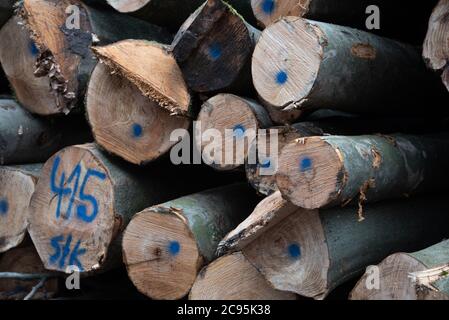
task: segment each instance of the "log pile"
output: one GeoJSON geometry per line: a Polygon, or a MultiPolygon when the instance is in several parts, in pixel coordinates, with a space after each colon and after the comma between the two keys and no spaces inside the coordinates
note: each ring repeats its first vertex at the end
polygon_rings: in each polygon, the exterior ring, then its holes
{"type": "Polygon", "coordinates": [[[361,279],[346,297],[353,300],[384,299],[448,300],[449,262],[449,205],[445,199],[449,177],[449,111],[449,0],[430,1],[420,5],[410,4],[406,13],[400,5],[386,0],[361,1],[219,0],[20,0],[0,3],[0,294],[0,299],[91,299],[148,297],[157,300],[273,300],[324,299],[350,281],[361,279]],[[81,274],[82,295],[72,293],[68,282],[74,271],[81,274]],[[415,22],[411,26],[399,23],[405,14],[415,22]]]}

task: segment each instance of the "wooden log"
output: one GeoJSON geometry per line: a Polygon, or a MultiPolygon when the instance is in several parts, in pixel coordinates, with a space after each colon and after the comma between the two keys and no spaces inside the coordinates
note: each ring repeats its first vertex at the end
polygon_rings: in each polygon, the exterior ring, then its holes
{"type": "Polygon", "coordinates": [[[13,13],[13,8],[15,1],[16,0],[3,0],[1,4],[0,2],[0,28],[9,20],[13,13]]]}
{"type": "Polygon", "coordinates": [[[238,252],[219,258],[202,269],[195,282],[189,295],[189,300],[296,300],[295,294],[279,291],[272,288],[254,266],[249,263],[242,253],[238,252]]]}
{"type": "Polygon", "coordinates": [[[68,147],[57,153],[45,163],[34,194],[31,200],[30,207],[33,213],[30,218],[29,232],[46,269],[66,272],[67,266],[75,266],[85,273],[93,273],[117,266],[121,261],[121,236],[122,232],[134,214],[148,207],[222,183],[216,174],[193,169],[187,170],[181,166],[167,165],[160,163],[143,169],[105,154],[93,143],[68,147]]]}
{"type": "Polygon", "coordinates": [[[8,166],[0,166],[0,252],[4,252],[19,245],[23,240],[26,234],[28,222],[28,207],[43,164],[34,164],[32,165],[8,166]]]}
{"type": "Polygon", "coordinates": [[[188,86],[194,91],[202,93],[207,93],[221,91],[241,93],[249,93],[252,89],[250,70],[250,58],[260,33],[257,29],[251,26],[226,3],[220,0],[208,0],[189,17],[177,33],[171,47],[172,51],[182,70],[188,86]]]}
{"type": "Polygon", "coordinates": [[[13,21],[3,28],[1,34],[3,40],[0,46],[0,60],[10,81],[19,101],[32,112],[44,115],[68,113],[73,109],[81,106],[89,77],[92,70],[96,63],[90,50],[90,46],[95,43],[102,45],[130,38],[144,39],[165,42],[171,41],[171,36],[162,29],[126,15],[102,12],[89,7],[77,0],[23,0],[18,12],[22,23],[27,31],[16,42],[18,28],[13,21]],[[38,82],[39,88],[34,88],[34,82],[38,82]],[[34,91],[39,92],[39,96],[33,96],[34,91]],[[35,75],[39,80],[32,79],[35,75]],[[29,40],[30,35],[34,42],[29,40]]]}
{"type": "Polygon", "coordinates": [[[253,209],[258,200],[253,191],[245,184],[235,184],[194,194],[146,209],[135,216],[127,227],[123,237],[123,257],[131,280],[140,292],[154,299],[179,299],[188,294],[201,267],[214,259],[218,242],[222,239],[225,234],[237,226],[253,209]]]}
{"type": "Polygon", "coordinates": [[[415,47],[350,28],[293,17],[286,17],[265,29],[255,49],[252,60],[252,72],[254,85],[261,99],[268,105],[281,110],[313,110],[325,108],[357,113],[365,113],[408,114],[422,112],[422,106],[432,102],[437,106],[440,98],[447,98],[447,92],[435,76],[426,69],[419,52],[415,47]]]}
{"type": "Polygon", "coordinates": [[[407,197],[412,194],[440,191],[446,189],[446,180],[449,176],[447,165],[449,159],[447,155],[448,141],[446,134],[421,136],[413,135],[394,134],[392,135],[339,136],[311,137],[292,142],[284,147],[281,153],[279,161],[279,169],[276,175],[277,186],[284,197],[300,207],[312,209],[349,203],[353,200],[358,200],[360,216],[363,212],[363,204],[389,198],[407,197]]]}
{"type": "MultiPolygon", "coordinates": [[[[242,252],[251,264],[257,268],[277,290],[293,292],[306,297],[321,299],[339,285],[363,272],[368,265],[376,263],[392,252],[420,250],[447,237],[448,203],[439,196],[421,198],[412,198],[406,201],[389,201],[366,206],[366,219],[361,223],[357,218],[356,209],[352,207],[310,210],[299,208],[293,213],[271,228],[269,232],[264,232],[243,248],[242,252]]],[[[275,197],[278,202],[284,201],[278,192],[269,197],[275,197]]]]}
{"type": "Polygon", "coordinates": [[[92,137],[88,126],[85,120],[82,116],[71,116],[64,119],[46,119],[40,118],[29,113],[10,97],[0,98],[0,164],[21,164],[45,162],[51,155],[65,146],[84,142],[91,141],[92,137]]]}
{"type": "Polygon", "coordinates": [[[270,127],[272,123],[267,112],[263,107],[253,100],[243,98],[230,94],[218,94],[205,102],[202,107],[198,117],[195,129],[195,137],[196,147],[203,155],[203,161],[207,164],[219,170],[230,170],[238,168],[244,164],[248,154],[248,150],[249,146],[256,137],[259,129],[270,127]],[[221,148],[214,153],[204,152],[211,141],[207,137],[210,130],[216,130],[222,138],[220,145],[221,148]]]}
{"type": "Polygon", "coordinates": [[[86,105],[87,115],[97,142],[107,150],[135,164],[142,164],[156,159],[167,152],[177,141],[170,141],[171,133],[177,129],[186,129],[190,127],[191,121],[188,116],[191,112],[191,99],[181,73],[175,61],[163,48],[142,40],[127,40],[103,47],[93,49],[106,64],[98,64],[91,76],[86,96],[86,105]]]}
{"type": "MultiPolygon", "coordinates": [[[[0,278],[0,300],[23,300],[41,280],[38,275],[50,274],[45,269],[35,249],[32,245],[28,245],[28,246],[16,248],[7,252],[0,256],[0,273],[6,272],[32,275],[36,275],[36,279],[30,280],[22,279],[0,278]]],[[[58,291],[58,279],[55,277],[49,277],[41,288],[40,287],[32,297],[33,300],[51,299],[58,291]]]]}
{"type": "Polygon", "coordinates": [[[440,0],[438,4],[433,11],[433,12],[429,21],[427,34],[423,46],[423,56],[428,66],[432,69],[440,72],[443,82],[449,91],[449,22],[447,18],[449,11],[449,0],[440,0]]]}
{"type": "Polygon", "coordinates": [[[447,276],[449,268],[449,239],[427,248],[413,253],[396,253],[389,256],[380,263],[375,271],[371,266],[357,283],[350,295],[350,300],[449,300],[449,279],[447,276]],[[374,280],[374,276],[379,277],[374,280]]]}

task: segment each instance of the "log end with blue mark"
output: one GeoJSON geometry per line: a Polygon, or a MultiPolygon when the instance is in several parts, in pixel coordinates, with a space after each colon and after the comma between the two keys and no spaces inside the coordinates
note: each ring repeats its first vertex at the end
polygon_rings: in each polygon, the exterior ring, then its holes
{"type": "Polygon", "coordinates": [[[262,168],[270,168],[271,166],[271,162],[269,158],[267,158],[267,159],[259,161],[259,167],[262,168]]]}
{"type": "Polygon", "coordinates": [[[276,83],[280,85],[282,85],[286,83],[288,79],[288,74],[284,71],[280,70],[276,75],[276,83]]]}
{"type": "Polygon", "coordinates": [[[143,129],[141,125],[137,123],[134,123],[132,126],[132,136],[135,138],[140,138],[143,134],[143,129]]]}
{"type": "Polygon", "coordinates": [[[276,5],[275,0],[264,0],[261,4],[262,11],[266,14],[269,15],[271,15],[274,11],[276,5]]]}
{"type": "Polygon", "coordinates": [[[212,43],[209,48],[209,54],[212,59],[212,60],[216,60],[220,58],[222,54],[222,49],[220,44],[218,43],[212,43]]]}
{"type": "Polygon", "coordinates": [[[313,166],[313,162],[311,158],[307,157],[302,157],[304,158],[300,159],[300,171],[303,172],[303,173],[311,170],[313,166]]]}
{"type": "Polygon", "coordinates": [[[236,138],[242,138],[245,134],[246,128],[241,124],[237,124],[233,129],[233,133],[236,138]]]}
{"type": "Polygon", "coordinates": [[[289,245],[287,249],[288,253],[288,256],[292,259],[296,260],[300,259],[301,255],[301,250],[300,246],[296,243],[293,243],[289,245]]]}
{"type": "Polygon", "coordinates": [[[174,256],[178,255],[181,249],[180,243],[177,241],[171,241],[168,245],[168,251],[170,254],[170,255],[174,256]]]}
{"type": "Polygon", "coordinates": [[[5,199],[0,199],[0,215],[7,215],[9,209],[9,205],[7,200],[5,199]]]}

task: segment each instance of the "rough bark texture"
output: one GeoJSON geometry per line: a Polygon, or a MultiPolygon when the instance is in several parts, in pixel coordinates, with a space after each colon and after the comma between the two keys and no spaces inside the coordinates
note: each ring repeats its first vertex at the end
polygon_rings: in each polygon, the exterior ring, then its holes
{"type": "Polygon", "coordinates": [[[267,282],[255,267],[250,264],[241,252],[238,252],[219,258],[201,270],[192,288],[189,298],[191,300],[296,300],[295,294],[274,290],[267,282]]]}
{"type": "MultiPolygon", "coordinates": [[[[169,42],[172,38],[162,29],[126,15],[109,12],[103,12],[87,6],[77,0],[24,0],[20,7],[19,13],[35,44],[33,51],[36,68],[34,74],[38,77],[46,77],[52,90],[48,94],[52,96],[52,105],[33,110],[42,114],[69,113],[71,109],[81,105],[88,80],[91,72],[96,63],[90,50],[91,44],[98,44],[102,45],[129,38],[153,40],[163,42],[169,42]],[[80,28],[74,28],[67,23],[75,23],[66,12],[67,8],[71,5],[78,9],[80,14],[80,28]]],[[[27,87],[27,83],[24,81],[19,85],[27,87]]],[[[8,63],[8,60],[1,63],[8,63]]]]}
{"type": "Polygon", "coordinates": [[[429,21],[427,33],[423,48],[423,55],[428,67],[441,73],[443,82],[449,91],[449,11],[449,0],[440,0],[433,12],[429,21]]]}
{"type": "Polygon", "coordinates": [[[218,188],[187,196],[161,204],[143,211],[134,217],[125,231],[123,239],[123,253],[129,276],[140,292],[154,299],[180,299],[189,292],[201,266],[213,260],[218,243],[222,237],[246,218],[253,209],[258,199],[250,188],[245,184],[235,184],[229,186],[218,188]]]}
{"type": "Polygon", "coordinates": [[[373,287],[374,284],[371,279],[373,276],[373,269],[368,269],[364,276],[360,279],[350,294],[350,299],[355,300],[449,300],[449,280],[448,276],[449,264],[449,241],[447,240],[417,252],[411,253],[396,253],[386,258],[377,266],[378,270],[377,274],[380,278],[377,287],[373,287]]]}
{"type": "Polygon", "coordinates": [[[67,272],[67,267],[72,265],[84,272],[92,272],[114,266],[119,262],[121,253],[121,233],[134,214],[150,206],[217,184],[220,180],[212,175],[192,169],[186,172],[185,168],[161,163],[157,165],[141,169],[109,156],[102,152],[93,144],[67,147],[53,156],[45,164],[30,205],[33,214],[30,218],[29,231],[44,264],[47,269],[67,272]]]}
{"type": "Polygon", "coordinates": [[[366,208],[366,219],[361,223],[357,218],[356,209],[351,207],[322,210],[310,210],[300,209],[280,222],[268,232],[263,233],[242,250],[245,256],[268,280],[277,290],[290,291],[308,297],[322,299],[334,288],[364,271],[369,264],[376,263],[392,252],[419,250],[446,237],[448,233],[446,226],[449,218],[447,214],[448,203],[439,196],[433,196],[399,201],[391,201],[371,205],[366,208]]]}
{"type": "Polygon", "coordinates": [[[80,116],[73,116],[65,118],[47,119],[40,118],[31,114],[10,98],[0,99],[0,164],[20,164],[44,162],[57,151],[66,146],[89,141],[92,139],[90,131],[84,118],[80,116]]]}
{"type": "Polygon", "coordinates": [[[357,113],[374,113],[398,114],[423,113],[423,106],[433,102],[437,110],[440,99],[449,97],[447,91],[435,75],[426,69],[418,49],[412,46],[346,27],[292,17],[286,17],[272,25],[264,31],[255,49],[252,61],[253,82],[260,97],[267,104],[281,110],[313,110],[325,108],[357,113]]]}
{"type": "Polygon", "coordinates": [[[348,203],[353,200],[358,200],[360,216],[363,212],[363,203],[398,197],[407,197],[413,194],[429,192],[438,192],[446,189],[446,182],[449,177],[449,172],[446,168],[449,160],[447,152],[448,146],[448,139],[446,134],[417,136],[411,135],[396,134],[390,135],[356,136],[352,137],[344,136],[310,137],[299,141],[295,141],[285,146],[281,154],[279,170],[276,177],[277,184],[283,196],[299,206],[311,209],[348,203]]]}
{"type": "Polygon", "coordinates": [[[221,91],[247,93],[252,90],[250,70],[250,58],[259,36],[260,32],[247,23],[228,5],[220,0],[208,0],[189,17],[177,33],[172,44],[171,49],[183,72],[187,83],[191,89],[197,92],[206,93],[221,91]]]}
{"type": "Polygon", "coordinates": [[[34,191],[42,166],[42,164],[36,164],[32,165],[8,166],[0,166],[0,252],[4,252],[21,244],[26,234],[28,222],[29,211],[28,209],[31,197],[34,191]]]}

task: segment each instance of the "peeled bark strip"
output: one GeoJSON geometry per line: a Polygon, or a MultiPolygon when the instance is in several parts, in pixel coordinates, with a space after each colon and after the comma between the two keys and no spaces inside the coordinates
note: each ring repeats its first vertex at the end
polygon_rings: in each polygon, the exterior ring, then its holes
{"type": "Polygon", "coordinates": [[[177,141],[170,141],[170,134],[177,129],[186,129],[190,127],[191,121],[188,117],[176,115],[180,113],[187,115],[190,111],[190,96],[175,61],[161,48],[145,41],[128,40],[104,47],[94,49],[101,56],[105,64],[98,64],[92,74],[88,87],[86,98],[86,110],[96,141],[107,150],[135,164],[143,164],[156,159],[168,152],[177,141]],[[144,65],[140,61],[147,61],[144,65]]]}
{"type": "Polygon", "coordinates": [[[203,153],[204,149],[211,143],[206,137],[207,132],[213,129],[219,131],[222,138],[221,151],[218,155],[205,152],[202,157],[211,166],[219,170],[232,170],[244,164],[248,154],[248,147],[256,136],[259,129],[270,127],[272,124],[269,116],[265,109],[255,101],[249,99],[245,99],[231,94],[218,94],[208,100],[204,103],[198,116],[195,134],[196,148],[203,153]],[[232,158],[230,153],[226,158],[226,152],[230,152],[226,145],[232,146],[232,158]],[[243,152],[238,151],[237,144],[241,144],[243,147],[243,152]]]}
{"type": "Polygon", "coordinates": [[[335,205],[346,204],[353,200],[359,200],[359,214],[363,213],[363,203],[398,197],[406,197],[412,194],[445,190],[449,172],[447,168],[449,157],[446,152],[449,146],[446,134],[417,136],[409,135],[395,134],[391,135],[355,136],[337,136],[311,137],[292,142],[283,148],[279,161],[279,170],[276,176],[276,182],[283,196],[294,204],[304,208],[312,209],[335,205]]]}
{"type": "Polygon", "coordinates": [[[423,48],[423,55],[429,67],[434,70],[441,72],[443,81],[449,91],[449,18],[448,20],[449,12],[449,0],[440,0],[433,12],[428,25],[428,30],[423,48]]]}
{"type": "Polygon", "coordinates": [[[292,293],[278,291],[272,288],[254,266],[249,263],[242,253],[237,252],[232,254],[219,258],[204,268],[200,273],[194,283],[189,296],[189,300],[295,300],[296,296],[292,293]]]}
{"type": "Polygon", "coordinates": [[[0,58],[20,102],[32,112],[44,115],[63,113],[68,113],[74,108],[81,105],[89,76],[96,62],[89,48],[93,43],[102,45],[128,38],[134,38],[168,42],[172,38],[162,29],[126,15],[104,12],[88,7],[78,0],[24,0],[19,8],[19,15],[24,26],[33,40],[32,45],[26,37],[18,43],[14,42],[16,35],[7,30],[2,30],[2,38],[11,40],[1,43],[0,50],[0,58]],[[30,79],[33,74],[38,77],[39,83],[44,89],[40,89],[40,96],[31,101],[25,97],[31,90],[35,90],[30,79]],[[79,10],[79,27],[76,25],[78,21],[74,18],[79,10]],[[17,48],[21,54],[17,55],[12,48],[17,48]],[[27,73],[21,72],[24,67],[27,73]],[[7,51],[13,51],[13,55],[7,51]],[[26,65],[21,64],[26,61],[26,65]]]}
{"type": "Polygon", "coordinates": [[[28,209],[31,197],[34,191],[40,172],[42,168],[42,164],[35,164],[31,165],[11,166],[0,166],[0,252],[4,252],[21,244],[26,234],[28,222],[28,217],[29,213],[28,209]]]}
{"type": "MultiPolygon", "coordinates": [[[[379,261],[392,252],[419,250],[448,236],[447,224],[449,219],[447,213],[449,206],[439,195],[425,198],[413,198],[406,201],[392,201],[366,206],[366,219],[362,222],[358,221],[355,208],[350,207],[321,210],[308,210],[300,208],[266,232],[244,247],[242,251],[248,261],[258,269],[277,290],[293,292],[306,297],[321,299],[339,285],[363,272],[368,265],[379,261]]],[[[278,192],[271,196],[281,197],[278,192]]]]}
{"type": "Polygon", "coordinates": [[[31,200],[30,207],[33,213],[30,218],[29,232],[46,269],[67,272],[67,266],[74,266],[85,272],[92,272],[116,266],[121,261],[121,252],[120,241],[122,232],[134,214],[148,207],[201,189],[216,182],[216,177],[207,176],[210,180],[200,179],[204,174],[184,170],[173,165],[148,167],[144,170],[102,153],[93,143],[68,147],[57,153],[45,163],[34,194],[31,200]]]}
{"type": "Polygon", "coordinates": [[[68,118],[60,119],[43,119],[35,116],[29,113],[16,102],[10,98],[6,98],[0,99],[0,164],[20,164],[44,162],[57,151],[66,146],[91,141],[91,135],[85,119],[80,116],[72,116],[68,118]]]}
{"type": "MultiPolygon", "coordinates": [[[[0,278],[0,300],[23,300],[41,280],[37,275],[51,275],[44,267],[33,245],[23,247],[15,248],[7,252],[0,256],[0,273],[5,272],[11,272],[25,274],[32,274],[36,275],[36,280],[4,279],[0,278]]],[[[38,289],[31,299],[35,300],[50,299],[58,292],[58,279],[52,275],[53,277],[48,277],[42,288],[38,289]]]]}
{"type": "Polygon", "coordinates": [[[15,0],[2,0],[2,3],[0,3],[0,28],[9,20],[13,13],[14,6],[15,0]]]}
{"type": "Polygon", "coordinates": [[[189,17],[179,30],[172,44],[171,49],[183,72],[188,86],[194,91],[203,93],[221,91],[236,91],[240,93],[251,91],[250,60],[256,42],[259,36],[260,32],[248,24],[231,7],[221,0],[208,0],[189,17]]]}
{"type": "Polygon", "coordinates": [[[373,272],[368,269],[364,276],[360,279],[350,294],[350,300],[449,300],[449,279],[448,275],[449,267],[449,241],[447,240],[417,252],[411,253],[396,253],[391,255],[381,262],[377,267],[380,278],[378,283],[379,287],[375,287],[371,279],[373,272]]]}
{"type": "Polygon", "coordinates": [[[130,278],[139,291],[154,299],[179,299],[188,294],[201,267],[214,259],[218,243],[223,236],[238,225],[253,209],[257,201],[253,191],[244,184],[235,184],[194,194],[146,209],[135,216],[125,231],[123,239],[123,254],[130,278]]]}
{"type": "Polygon", "coordinates": [[[286,17],[265,29],[255,49],[252,60],[252,72],[255,88],[263,101],[274,108],[285,111],[294,109],[303,111],[327,108],[356,113],[405,113],[422,112],[422,105],[426,105],[440,97],[447,96],[447,92],[435,76],[426,69],[419,52],[415,47],[346,27],[317,22],[295,17],[286,17]]]}

